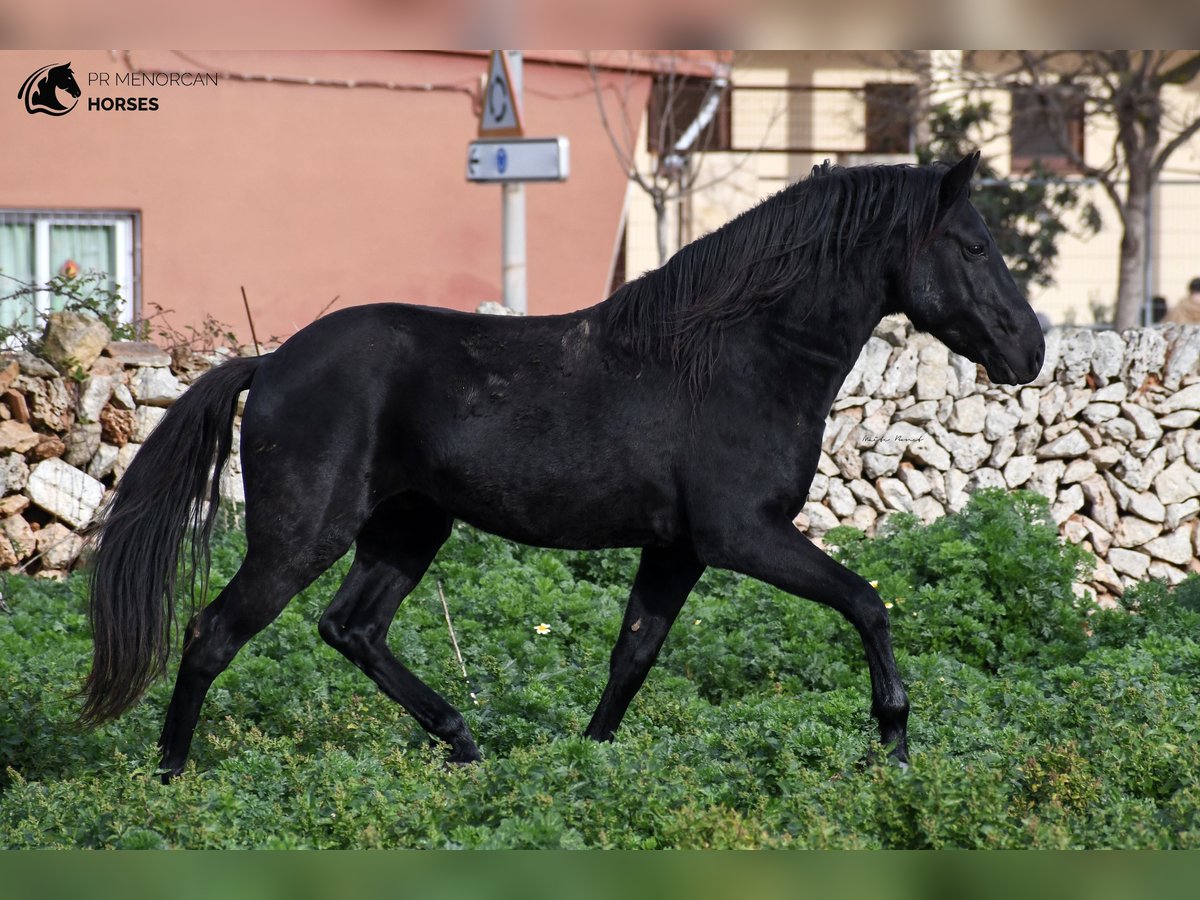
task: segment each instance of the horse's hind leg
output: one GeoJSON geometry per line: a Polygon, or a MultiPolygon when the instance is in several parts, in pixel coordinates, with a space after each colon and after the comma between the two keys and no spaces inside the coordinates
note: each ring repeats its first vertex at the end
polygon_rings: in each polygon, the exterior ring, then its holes
{"type": "Polygon", "coordinates": [[[687,597],[706,568],[689,548],[645,548],[641,560],[610,662],[610,679],[585,734],[597,740],[611,740],[633,698],[643,683],[687,597]]]}
{"type": "Polygon", "coordinates": [[[340,541],[333,540],[336,529],[330,528],[323,533],[319,551],[308,553],[297,552],[298,543],[286,548],[277,543],[251,540],[243,563],[234,577],[216,599],[193,618],[186,628],[184,649],[174,690],[159,743],[162,754],[161,768],[164,782],[183,769],[205,696],[214,679],[227,667],[242,646],[275,619],[295,594],[302,590],[349,548],[352,535],[343,535],[340,541]]]}
{"type": "Polygon", "coordinates": [[[372,679],[385,694],[400,704],[428,733],[449,745],[451,762],[466,763],[482,758],[461,713],[415,675],[393,655],[386,642],[389,626],[402,600],[415,588],[450,532],[451,517],[428,502],[399,499],[376,510],[358,537],[354,563],[319,625],[320,635],[372,679]]]}

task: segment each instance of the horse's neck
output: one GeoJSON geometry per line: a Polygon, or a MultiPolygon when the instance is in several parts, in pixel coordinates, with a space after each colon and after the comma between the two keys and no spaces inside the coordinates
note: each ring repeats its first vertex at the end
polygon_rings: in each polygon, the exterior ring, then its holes
{"type": "Polygon", "coordinates": [[[766,327],[785,337],[791,346],[802,348],[830,360],[836,360],[844,375],[852,368],[862,349],[886,312],[882,286],[877,290],[849,284],[844,281],[832,288],[819,290],[811,297],[801,296],[775,305],[766,327]]]}

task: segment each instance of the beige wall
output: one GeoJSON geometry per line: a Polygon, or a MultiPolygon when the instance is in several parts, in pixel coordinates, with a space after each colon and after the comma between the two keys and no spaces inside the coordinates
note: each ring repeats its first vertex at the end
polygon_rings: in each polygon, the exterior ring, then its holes
{"type": "MultiPolygon", "coordinates": [[[[475,137],[476,116],[465,93],[336,88],[222,80],[218,87],[88,88],[87,72],[127,72],[122,60],[104,51],[0,52],[0,84],[12,87],[10,99],[0,105],[0,207],[137,209],[143,214],[143,300],[177,310],[176,323],[199,322],[207,313],[247,334],[239,286],[247,288],[260,335],[287,335],[309,322],[337,294],[340,306],[391,299],[465,309],[500,298],[500,187],[465,182],[467,143],[475,137]],[[26,114],[15,92],[28,74],[43,65],[70,59],[84,95],[78,108],[61,118],[26,114]],[[88,96],[158,96],[158,112],[88,112],[88,96]]],[[[567,135],[571,143],[571,179],[564,183],[527,186],[529,311],[537,314],[588,306],[605,296],[626,184],[605,137],[586,69],[561,63],[526,63],[526,129],[529,136],[567,135]]],[[[196,52],[188,55],[217,69],[272,75],[476,86],[487,65],[484,56],[410,52],[196,52]]],[[[133,52],[139,68],[196,69],[170,52],[133,52]]],[[[644,106],[648,85],[645,77],[622,75],[622,89],[644,106]]]]}

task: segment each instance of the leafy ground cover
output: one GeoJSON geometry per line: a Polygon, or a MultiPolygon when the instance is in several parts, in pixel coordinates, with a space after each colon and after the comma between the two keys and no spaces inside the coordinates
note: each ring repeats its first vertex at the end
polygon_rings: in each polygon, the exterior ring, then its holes
{"type": "MultiPolygon", "coordinates": [[[[186,775],[166,787],[153,778],[154,744],[171,685],[165,680],[120,721],[89,733],[72,724],[90,647],[84,613],[87,582],[77,575],[64,584],[10,577],[4,593],[13,615],[0,615],[0,847],[1200,847],[1200,752],[1194,739],[1200,654],[1200,579],[1170,590],[1151,582],[1126,595],[1127,610],[1093,610],[1070,589],[1088,560],[1080,551],[1060,543],[1037,497],[980,492],[965,511],[927,527],[900,516],[880,539],[842,528],[830,535],[844,561],[878,585],[891,610],[898,660],[912,696],[911,769],[863,762],[876,731],[867,713],[868,682],[859,639],[839,615],[730,573],[710,571],[694,593],[613,745],[578,738],[598,699],[637,554],[629,551],[583,554],[534,550],[459,527],[424,581],[401,609],[389,637],[394,651],[463,710],[487,758],[483,764],[447,770],[416,724],[317,637],[315,626],[348,561],[323,576],[242,652],[209,694],[186,775]],[[441,582],[479,706],[472,704],[452,649],[436,590],[441,582]]],[[[242,556],[242,535],[223,533],[214,550],[214,588],[232,576],[242,556]]]]}

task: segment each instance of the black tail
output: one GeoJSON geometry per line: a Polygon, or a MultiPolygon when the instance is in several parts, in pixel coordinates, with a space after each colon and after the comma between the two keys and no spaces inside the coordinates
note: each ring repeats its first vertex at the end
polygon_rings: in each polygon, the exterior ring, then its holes
{"type": "Polygon", "coordinates": [[[115,493],[88,532],[98,547],[92,564],[90,614],[94,646],[93,666],[83,688],[82,722],[91,725],[114,719],[134,704],[153,680],[163,672],[170,651],[176,617],[176,589],[181,549],[190,532],[190,552],[186,567],[194,606],[197,575],[205,587],[209,562],[209,544],[219,498],[219,474],[230,453],[238,393],[250,386],[260,358],[233,359],[201,376],[170,409],[146,441],[115,488],[115,493]]]}

